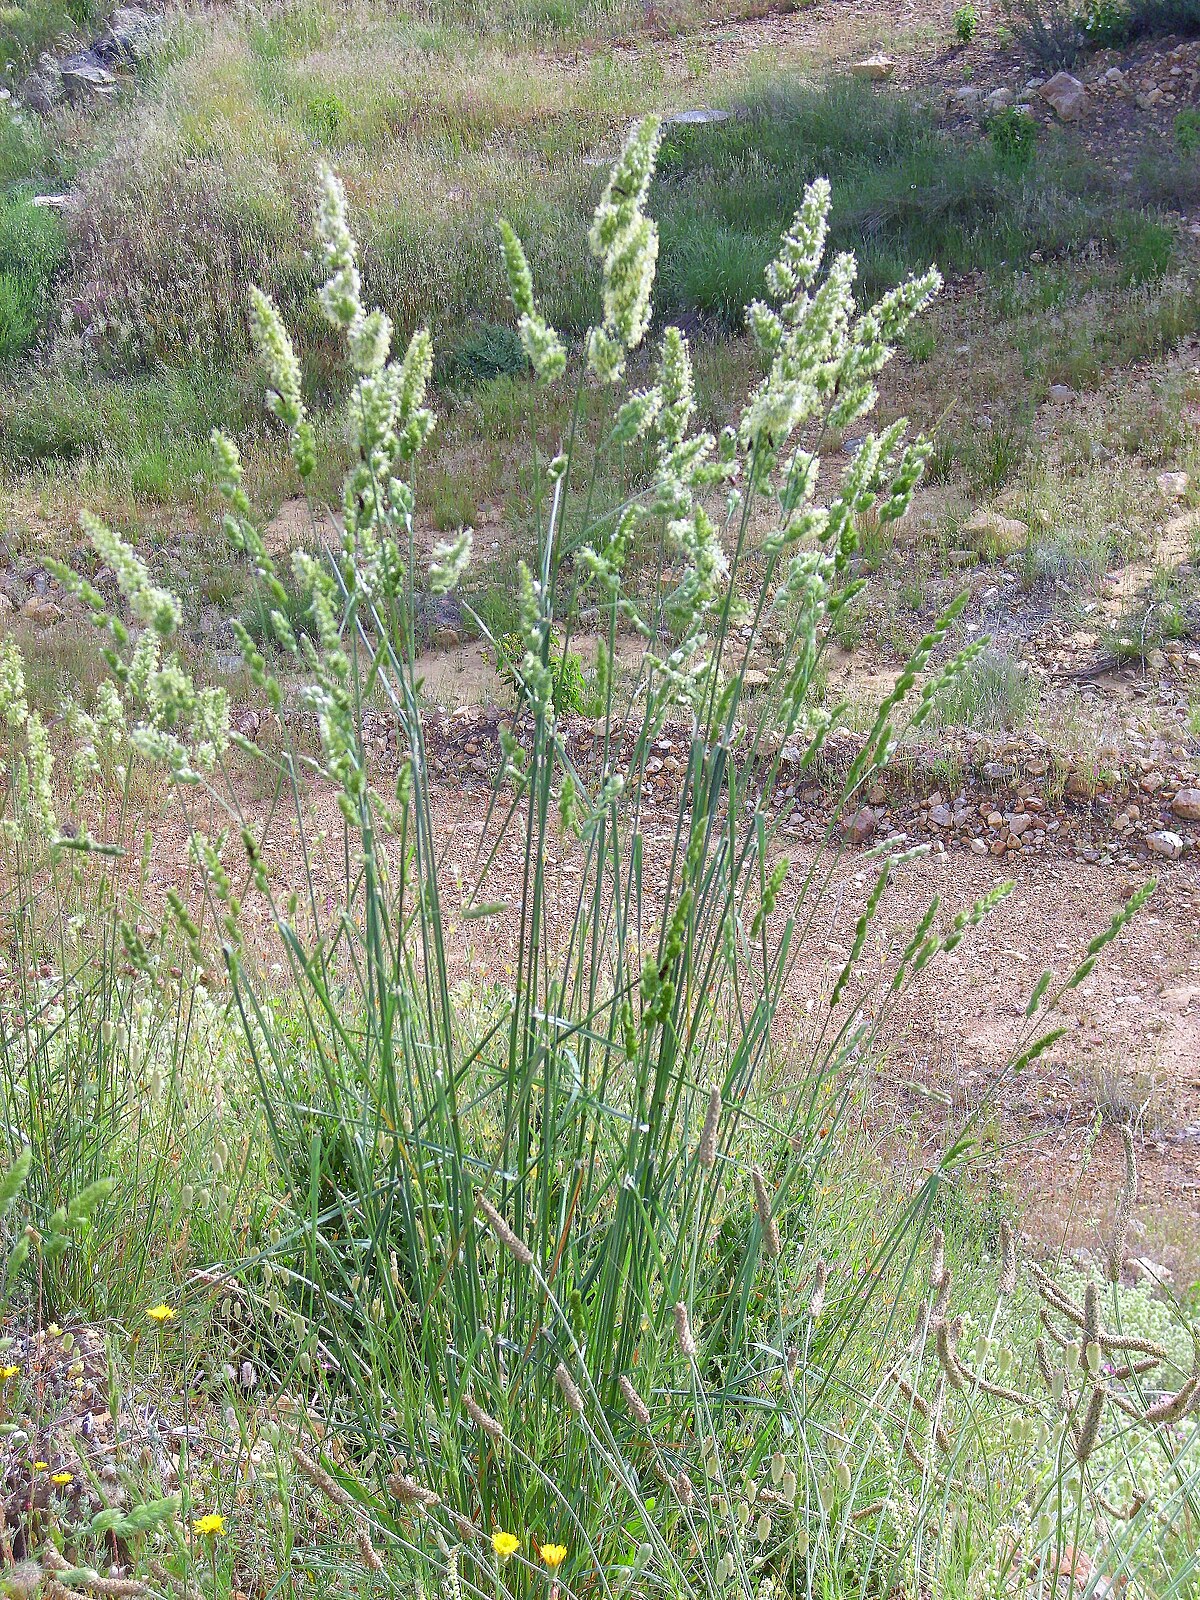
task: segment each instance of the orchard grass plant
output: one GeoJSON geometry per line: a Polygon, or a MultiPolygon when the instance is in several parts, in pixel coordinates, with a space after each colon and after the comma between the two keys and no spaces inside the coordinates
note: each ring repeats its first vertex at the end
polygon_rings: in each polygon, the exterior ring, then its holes
{"type": "MultiPolygon", "coordinates": [[[[203,1279],[234,1302],[273,1394],[226,1410],[241,1454],[213,1503],[169,1506],[155,1535],[193,1552],[183,1583],[217,1594],[232,1541],[272,1586],[298,1589],[295,1564],[337,1586],[444,1596],[1054,1594],[1062,1579],[1094,1594],[1125,1578],[1160,1596],[1196,1594],[1200,1355],[1183,1313],[1133,1327],[1120,1271],[1137,1182],[1133,1141],[1105,1279],[1065,1282],[1020,1255],[1010,1223],[978,1219],[971,1251],[935,1225],[948,1195],[970,1182],[978,1107],[915,1186],[864,1180],[847,1117],[897,996],[968,938],[1012,885],[948,915],[937,901],[877,965],[877,921],[890,882],[922,853],[887,842],[867,856],[874,879],[834,977],[796,1021],[797,965],[836,910],[842,825],[873,778],[981,658],[982,645],[949,651],[956,602],[923,639],[861,737],[847,735],[845,708],[817,704],[825,642],[856,595],[860,521],[903,517],[930,449],[900,422],[866,434],[832,494],[820,488],[821,451],[871,412],[879,371],[941,283],[932,269],[861,309],[852,254],[825,263],[830,187],[812,182],[746,315],[762,369],[735,422],[717,434],[695,427],[691,352],[679,328],[657,329],[647,382],[629,385],[629,360],[651,337],[658,228],[646,208],[660,128],[635,124],[598,203],[589,236],[600,313],[573,345],[548,320],[520,237],[504,223],[498,239],[531,386],[572,386],[576,422],[590,393],[612,395],[611,423],[593,458],[575,426],[531,446],[539,556],[518,578],[520,648],[500,639],[519,694],[470,868],[448,872],[430,782],[418,657],[418,600],[462,585],[473,557],[469,527],[418,562],[413,527],[434,349],[421,330],[394,356],[389,317],[366,305],[341,183],[321,174],[316,231],[323,313],[342,341],[351,375],[339,544],[291,558],[312,627],[295,628],[293,596],[266,547],[229,437],[212,440],[228,535],[259,585],[260,628],[232,624],[265,708],[292,709],[257,640],[274,638],[318,743],[265,749],[232,732],[225,695],[193,684],[173,648],[182,608],[121,539],[91,517],[84,528],[124,595],[120,615],[83,575],[56,569],[105,634],[109,678],[96,716],[77,713],[76,823],[62,828],[45,725],[25,701],[19,655],[4,648],[9,883],[29,911],[20,971],[44,955],[57,1004],[6,1023],[4,1096],[19,1243],[74,1228],[70,1198],[46,1219],[33,1170],[64,1166],[34,1104],[85,1038],[96,1057],[76,1070],[124,1097],[97,1142],[140,1200],[157,1173],[158,1144],[129,1146],[128,1124],[173,1093],[176,1123],[217,1170],[203,1211],[221,1220],[203,1279]],[[309,864],[321,849],[304,796],[315,781],[337,796],[342,868],[336,897],[274,870],[263,823],[239,801],[233,761],[260,763],[309,864]],[[167,890],[163,932],[138,922],[128,817],[110,801],[142,781],[183,819],[194,893],[167,890]],[[581,601],[602,618],[593,699],[599,762],[578,765],[560,708],[581,601]],[[824,845],[790,861],[772,799],[784,773],[842,772],[824,845]],[[646,769],[668,733],[685,767],[662,881],[647,862],[646,769]],[[492,981],[459,979],[456,940],[511,929],[507,968],[492,981]],[[626,568],[648,538],[670,541],[672,579],[650,606],[626,585],[626,568]],[[649,468],[617,508],[593,501],[606,456],[639,449],[649,468]],[[397,772],[367,761],[366,708],[383,703],[400,733],[397,772]],[[746,697],[748,651],[769,626],[787,631],[768,685],[746,697]],[[62,894],[97,894],[107,897],[54,948],[62,894]],[[616,671],[617,644],[635,634],[645,643],[635,670],[616,671]],[[142,1083],[131,1060],[134,1038],[160,1083],[142,1083]],[[251,903],[270,908],[267,934],[249,929],[251,903]],[[571,858],[570,897],[548,861],[571,858]]],[[[251,332],[302,484],[320,470],[295,349],[271,298],[251,290],[251,332]]],[[[1148,884],[1066,973],[1037,979],[1009,1071],[1020,1072],[1063,1035],[1054,1010],[1148,896],[1148,884]]],[[[175,1301],[151,1224],[137,1294],[158,1339],[182,1339],[200,1312],[175,1301]]],[[[117,1191],[90,1187],[81,1238],[105,1237],[117,1191]]],[[[93,1519],[67,1586],[100,1594],[93,1519]]],[[[59,1582],[62,1530],[36,1554],[38,1581],[59,1582]]],[[[134,1554],[136,1592],[156,1592],[153,1553],[134,1554]]],[[[22,1261],[14,1281],[39,1317],[41,1285],[22,1261]]],[[[59,1291],[68,1310],[95,1302],[85,1282],[59,1291]]]]}

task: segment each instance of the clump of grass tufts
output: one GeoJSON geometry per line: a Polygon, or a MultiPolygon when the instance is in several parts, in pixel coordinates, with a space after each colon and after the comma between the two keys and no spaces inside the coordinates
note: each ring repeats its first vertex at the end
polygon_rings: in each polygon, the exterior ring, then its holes
{"type": "MultiPolygon", "coordinates": [[[[232,734],[227,696],[192,681],[176,645],[184,607],[124,541],[92,517],[84,528],[121,601],[64,566],[54,572],[105,633],[110,671],[91,721],[78,720],[77,823],[61,827],[45,726],[26,703],[18,653],[0,648],[0,717],[10,735],[5,846],[17,840],[28,886],[122,860],[124,808],[104,809],[141,772],[153,774],[183,818],[195,892],[165,891],[180,975],[164,981],[165,939],[111,913],[102,925],[142,1008],[227,983],[221,1014],[255,1090],[229,1117],[258,1113],[235,1150],[224,1136],[192,1140],[222,1182],[212,1254],[231,1307],[255,1306],[271,1340],[281,1395],[269,1442],[289,1564],[310,1519],[291,1515],[300,1494],[320,1495],[338,1530],[336,1569],[440,1591],[522,1596],[603,1588],[750,1600],[777,1583],[802,1593],[940,1593],[960,1572],[980,1593],[1003,1593],[1013,1570],[1043,1572],[1086,1535],[1104,1571],[1138,1569],[1161,1590],[1187,1574],[1195,1467],[1173,1428],[1191,1393],[1169,1350],[1149,1352],[1174,1387],[1165,1410],[1145,1406],[1119,1367],[1099,1382],[1093,1353],[1123,1352],[1119,1300],[1074,1299],[1030,1268],[1056,1346],[1087,1330],[1081,1362],[1018,1338],[1016,1241],[1003,1231],[994,1290],[959,1281],[940,1234],[923,1291],[924,1233],[939,1193],[962,1169],[986,1094],[915,1188],[883,1212],[872,1194],[847,1235],[838,1164],[861,1071],[878,1058],[895,996],[963,941],[1013,889],[1003,881],[945,920],[935,897],[878,983],[875,926],[888,885],[922,851],[882,849],[863,909],[824,977],[800,968],[815,918],[837,920],[841,824],[897,748],[984,657],[974,644],[935,667],[964,601],[938,617],[857,739],[813,695],[832,632],[857,595],[861,529],[904,516],[930,448],[900,421],[865,434],[834,493],[819,499],[817,446],[866,418],[892,347],[940,286],[932,269],[858,312],[850,258],[825,263],[830,187],[810,183],[767,269],[751,320],[762,369],[734,423],[716,434],[699,425],[688,339],[670,325],[633,376],[651,319],[659,234],[647,204],[660,135],[654,119],[635,125],[596,208],[588,242],[603,295],[575,360],[551,321],[517,233],[501,235],[518,336],[536,389],[573,389],[564,430],[533,439],[537,561],[517,574],[516,714],[499,724],[496,779],[478,808],[477,847],[444,838],[433,799],[419,669],[418,593],[451,594],[469,572],[474,537],[464,527],[415,557],[416,463],[436,421],[426,401],[434,350],[421,329],[393,356],[391,321],[366,301],[343,188],[325,171],[318,199],[319,302],[351,368],[339,546],[293,553],[291,575],[314,625],[299,635],[229,437],[212,439],[227,535],[255,580],[275,646],[271,662],[244,624],[230,624],[267,715],[288,711],[273,659],[292,661],[316,743],[302,747],[289,714],[278,746],[232,734]],[[835,749],[832,816],[815,861],[789,861],[776,789],[835,749]],[[581,600],[600,617],[596,721],[585,747],[556,701],[581,600]],[[621,506],[597,509],[587,488],[600,469],[575,426],[588,393],[612,397],[599,452],[641,449],[647,471],[621,506]],[[1102,1496],[1128,1488],[1124,1409],[1164,1464],[1153,1506],[1104,1522],[1102,1496]],[[649,608],[626,580],[639,543],[658,537],[671,549],[672,581],[649,608]],[[642,820],[664,749],[680,778],[659,855],[642,820]],[[337,803],[339,875],[318,876],[325,824],[308,806],[307,774],[337,803]],[[505,981],[489,982],[461,960],[481,922],[505,942],[505,981]],[[255,814],[228,768],[236,753],[266,777],[272,802],[255,814]],[[400,756],[380,770],[367,699],[388,705],[400,756]],[[268,1164],[262,1207],[235,1216],[256,1141],[268,1164]],[[794,981],[809,992],[820,1026],[797,1036],[783,1007],[794,981]],[[300,880],[281,874],[273,851],[280,823],[299,841],[300,880]],[[614,673],[618,626],[648,641],[640,659],[614,673]],[[770,643],[771,670],[751,681],[747,661],[770,643]]],[[[272,412],[302,485],[319,481],[319,450],[291,337],[270,298],[254,290],[249,313],[272,412]]],[[[1011,1066],[1019,1072],[1062,1037],[1052,1013],[1144,903],[1153,884],[1133,895],[1072,971],[1034,984],[1011,1066]]],[[[93,1530],[163,1530],[178,1575],[177,1500],[162,1510],[105,1511],[93,1530]]],[[[25,1047],[13,1052],[7,1114],[43,1114],[25,1047]]],[[[190,1523],[215,1592],[222,1510],[190,1523]]],[[[213,1043],[171,1044],[172,1081],[187,1061],[213,1075],[213,1043]]],[[[255,1457],[239,1434],[234,1481],[253,1487],[255,1457]]],[[[99,969],[95,1007],[119,993],[111,967],[99,969]]],[[[64,938],[74,919],[50,915],[36,927],[64,938]]]]}

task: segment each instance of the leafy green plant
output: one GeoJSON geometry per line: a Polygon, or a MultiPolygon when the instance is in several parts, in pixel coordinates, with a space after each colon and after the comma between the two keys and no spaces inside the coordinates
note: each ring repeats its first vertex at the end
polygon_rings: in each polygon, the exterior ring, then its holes
{"type": "Polygon", "coordinates": [[[956,40],[963,46],[969,45],[974,39],[978,31],[979,23],[978,10],[972,2],[958,7],[952,16],[952,25],[956,40]]]}
{"type": "Polygon", "coordinates": [[[1041,68],[1051,73],[1076,67],[1085,52],[1087,41],[1084,26],[1076,7],[1067,0],[1008,0],[1007,15],[1016,41],[1027,50],[1041,68]]]}
{"type": "Polygon", "coordinates": [[[52,209],[36,206],[27,196],[19,195],[15,198],[0,199],[0,362],[24,353],[37,337],[51,307],[54,280],[66,262],[67,252],[63,229],[52,209]]]}
{"type": "Polygon", "coordinates": [[[1188,107],[1176,114],[1174,125],[1175,141],[1182,153],[1191,157],[1200,151],[1200,108],[1188,107]]]}
{"type": "Polygon", "coordinates": [[[1014,106],[1004,108],[990,116],[987,123],[989,137],[998,163],[1007,170],[1021,172],[1028,169],[1035,156],[1038,131],[1037,122],[1030,113],[1014,106]]]}
{"type": "Polygon", "coordinates": [[[1127,41],[1130,36],[1132,21],[1129,0],[1088,0],[1080,15],[1080,22],[1089,44],[1099,48],[1119,46],[1127,41]]]}

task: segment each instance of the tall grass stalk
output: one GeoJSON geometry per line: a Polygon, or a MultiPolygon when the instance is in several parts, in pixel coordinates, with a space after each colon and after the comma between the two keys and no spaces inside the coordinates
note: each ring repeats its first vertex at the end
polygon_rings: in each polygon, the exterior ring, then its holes
{"type": "MultiPolygon", "coordinates": [[[[172,913],[197,965],[217,932],[284,1199],[272,1240],[239,1269],[262,1305],[335,1475],[305,1446],[307,1478],[356,1523],[365,1554],[385,1542],[405,1579],[457,1595],[618,1593],[873,1594],[992,1584],[1061,1556],[1073,1484],[1075,1535],[1101,1536],[1079,1431],[1092,1403],[1087,1385],[1048,1380],[1049,1401],[985,1375],[1017,1271],[1006,1261],[996,1311],[970,1364],[944,1263],[916,1309],[925,1224],[943,1185],[970,1157],[970,1121],[854,1266],[821,1255],[840,1124],[898,993],[967,936],[1012,887],[1003,883],[951,918],[934,901],[879,984],[862,975],[890,878],[921,852],[880,847],[865,909],[843,945],[840,968],[799,1020],[794,997],[831,902],[844,820],[904,732],[919,727],[981,647],[936,665],[960,608],[953,605],[921,644],[860,742],[841,740],[842,709],[814,711],[811,692],[831,623],[857,592],[858,518],[903,516],[929,449],[898,424],[866,437],[833,498],[818,500],[819,450],[869,411],[891,346],[939,287],[932,271],[860,312],[848,254],[823,269],[829,186],[811,184],[748,317],[766,374],[721,436],[695,432],[687,339],[667,327],[648,387],[618,389],[649,327],[658,232],[644,208],[659,136],[651,120],[634,127],[597,210],[589,242],[603,280],[602,315],[573,356],[543,316],[520,240],[506,228],[500,237],[522,344],[540,384],[600,385],[619,396],[604,453],[643,441],[654,464],[641,489],[614,512],[595,514],[575,433],[534,450],[539,562],[520,576],[520,701],[461,898],[452,897],[425,736],[414,621],[418,591],[453,589],[471,558],[465,529],[418,571],[413,530],[417,457],[435,419],[423,403],[433,355],[422,333],[393,361],[388,318],[365,307],[340,184],[324,174],[316,223],[324,313],[344,337],[354,380],[347,421],[357,459],[344,487],[341,548],[293,560],[314,630],[296,635],[227,438],[214,439],[229,535],[260,576],[264,625],[301,675],[321,754],[264,752],[228,734],[228,710],[164,655],[180,609],[105,529],[90,527],[143,629],[135,642],[84,579],[74,589],[113,636],[112,669],[139,718],[131,740],[169,771],[206,882],[204,920],[176,896],[172,913]],[[342,819],[342,898],[328,911],[312,874],[278,882],[227,767],[230,744],[267,765],[308,864],[317,850],[305,797],[313,775],[333,786],[342,819]],[[603,620],[595,765],[583,767],[555,710],[555,643],[585,589],[603,620]],[[823,844],[803,863],[782,854],[780,780],[824,761],[844,773],[823,844]],[[674,549],[673,587],[643,616],[622,580],[631,546],[662,530],[674,549]],[[664,734],[684,756],[665,854],[653,860],[647,765],[664,734]],[[1015,1418],[1050,1407],[1058,1421],[1016,1444],[1000,1469],[978,1451],[983,1406],[1015,1418]],[[381,697],[397,724],[403,761],[387,793],[366,755],[364,709],[381,697]],[[473,923],[512,937],[503,979],[462,979],[461,945],[473,923]],[[265,900],[284,983],[243,931],[242,898],[265,900]],[[749,657],[779,627],[767,691],[744,699],[749,657]],[[618,631],[646,640],[635,672],[614,671],[618,631]],[[1048,1530],[1012,1541],[1013,1520],[1054,1504],[1048,1530]],[[198,799],[227,815],[218,835],[200,831],[198,799]],[[548,867],[557,852],[576,868],[569,896],[548,867]],[[233,854],[244,855],[245,896],[235,892],[233,854]]],[[[318,465],[293,347],[271,301],[253,294],[251,326],[302,480],[318,465]]],[[[1138,907],[1136,896],[1064,981],[1045,974],[1031,994],[1016,1070],[1061,1036],[1047,1015],[1138,907]]],[[[247,669],[273,707],[285,696],[250,632],[239,628],[247,669]]],[[[1178,1509],[1191,1516],[1195,1470],[1175,1454],[1178,1509]]]]}

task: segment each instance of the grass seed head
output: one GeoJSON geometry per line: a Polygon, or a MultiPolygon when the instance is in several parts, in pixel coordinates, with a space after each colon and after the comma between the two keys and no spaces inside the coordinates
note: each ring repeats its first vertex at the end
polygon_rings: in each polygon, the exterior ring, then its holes
{"type": "Polygon", "coordinates": [[[560,1362],[555,1370],[554,1378],[570,1410],[577,1416],[582,1416],[584,1411],[584,1402],[581,1394],[564,1363],[560,1362]]]}
{"type": "Polygon", "coordinates": [[[717,1144],[717,1136],[722,1106],[721,1091],[715,1086],[710,1089],[708,1107],[699,1145],[698,1160],[702,1168],[710,1169],[715,1165],[717,1144]]]}
{"type": "Polygon", "coordinates": [[[649,1409],[627,1376],[623,1375],[618,1379],[618,1388],[631,1414],[644,1427],[650,1427],[651,1417],[649,1409]]]}
{"type": "Polygon", "coordinates": [[[754,1166],[751,1173],[757,1210],[763,1237],[764,1247],[769,1257],[777,1260],[781,1252],[780,1236],[777,1224],[772,1214],[771,1202],[761,1170],[758,1166],[754,1166]]]}
{"type": "Polygon", "coordinates": [[[682,1353],[689,1358],[694,1358],[697,1353],[697,1345],[692,1331],[688,1309],[685,1303],[681,1301],[674,1306],[673,1312],[677,1339],[682,1353]]]}

